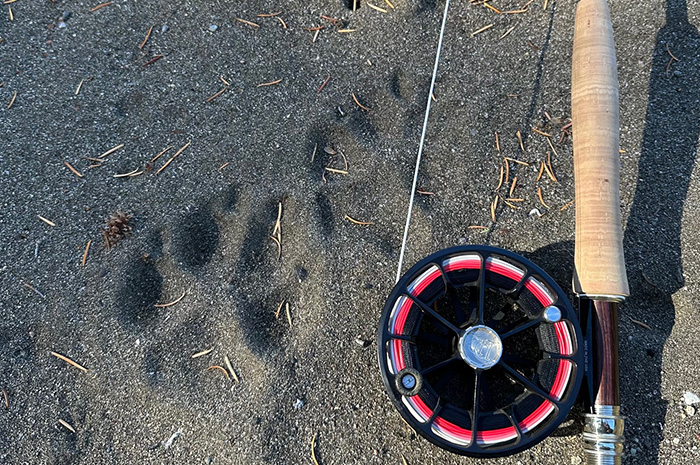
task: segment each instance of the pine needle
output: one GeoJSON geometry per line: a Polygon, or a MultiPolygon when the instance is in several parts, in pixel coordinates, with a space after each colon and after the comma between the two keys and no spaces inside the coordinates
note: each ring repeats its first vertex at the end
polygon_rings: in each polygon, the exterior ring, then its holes
{"type": "Polygon", "coordinates": [[[224,359],[225,364],[231,375],[231,376],[237,384],[241,382],[240,381],[238,377],[233,368],[229,358],[226,354],[225,354],[224,359]]]}
{"type": "Polygon", "coordinates": [[[315,433],[312,438],[311,443],[311,452],[312,458],[314,465],[319,465],[319,463],[316,457],[315,452],[315,443],[317,435],[316,433],[315,433]]]}
{"type": "Polygon", "coordinates": [[[58,419],[58,422],[63,426],[70,431],[75,434],[76,432],[74,428],[68,423],[65,421],[61,419],[58,419]]]}
{"type": "Polygon", "coordinates": [[[52,351],[51,350],[50,354],[59,359],[79,369],[84,372],[88,372],[88,369],[67,357],[52,351]]]}

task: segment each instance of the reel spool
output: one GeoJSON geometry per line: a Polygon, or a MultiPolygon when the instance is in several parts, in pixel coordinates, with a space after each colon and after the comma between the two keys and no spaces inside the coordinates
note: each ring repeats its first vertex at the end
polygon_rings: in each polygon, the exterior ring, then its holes
{"type": "Polygon", "coordinates": [[[531,447],[545,438],[565,419],[576,399],[584,371],[581,331],[574,310],[558,285],[541,269],[523,257],[505,250],[486,246],[460,246],[437,252],[412,267],[397,283],[382,312],[378,337],[379,364],[387,392],[402,416],[413,429],[434,444],[457,454],[479,457],[495,457],[509,455],[531,447]]]}

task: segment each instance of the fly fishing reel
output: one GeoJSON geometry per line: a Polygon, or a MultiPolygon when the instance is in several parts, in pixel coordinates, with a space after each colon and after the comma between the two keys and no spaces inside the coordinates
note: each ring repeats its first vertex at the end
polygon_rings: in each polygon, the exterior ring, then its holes
{"type": "Polygon", "coordinates": [[[558,285],[540,268],[517,254],[497,248],[482,246],[460,246],[437,252],[415,265],[398,281],[383,310],[378,337],[379,364],[387,392],[402,416],[414,430],[439,447],[459,454],[478,457],[496,457],[516,453],[534,445],[549,435],[566,417],[574,403],[582,381],[584,364],[581,332],[574,309],[558,285]]]}

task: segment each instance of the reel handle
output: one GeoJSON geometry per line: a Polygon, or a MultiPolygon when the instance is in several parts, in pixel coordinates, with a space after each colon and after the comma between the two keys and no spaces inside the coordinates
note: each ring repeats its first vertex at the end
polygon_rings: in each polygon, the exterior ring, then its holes
{"type": "Polygon", "coordinates": [[[580,0],[576,13],[572,65],[572,116],[574,157],[576,218],[574,290],[578,295],[598,300],[620,301],[629,295],[622,243],[619,184],[620,173],[619,150],[619,95],[615,47],[610,16],[606,0],[580,0]]]}

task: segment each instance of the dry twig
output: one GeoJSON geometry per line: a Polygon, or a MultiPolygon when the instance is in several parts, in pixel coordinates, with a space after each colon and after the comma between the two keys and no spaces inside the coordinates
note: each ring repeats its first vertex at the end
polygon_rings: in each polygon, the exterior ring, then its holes
{"type": "Polygon", "coordinates": [[[285,305],[285,311],[286,315],[290,328],[292,327],[292,319],[290,310],[290,306],[288,302],[286,302],[285,305]]]}
{"type": "Polygon", "coordinates": [[[330,79],[330,75],[329,73],[327,77],[317,90],[317,93],[320,93],[325,87],[328,83],[330,79]]]}
{"type": "Polygon", "coordinates": [[[233,368],[229,358],[226,354],[224,357],[224,361],[226,366],[232,377],[236,383],[240,383],[240,381],[234,369],[233,368]]]}
{"type": "Polygon", "coordinates": [[[365,4],[371,8],[382,13],[383,13],[387,14],[388,12],[386,9],[376,6],[368,2],[365,4]]]}
{"type": "Polygon", "coordinates": [[[471,33],[471,37],[475,37],[474,36],[483,32],[493,27],[495,25],[492,23],[477,30],[471,33]]]}
{"type": "Polygon", "coordinates": [[[152,159],[149,161],[152,163],[154,162],[160,157],[174,147],[172,146],[168,146],[159,153],[152,159]]]}
{"type": "Polygon", "coordinates": [[[222,89],[217,92],[206,99],[206,102],[209,103],[224,93],[228,88],[228,86],[224,86],[222,89]]]}
{"type": "Polygon", "coordinates": [[[88,372],[88,369],[67,357],[55,352],[51,351],[50,354],[59,359],[79,369],[84,372],[88,372]]]}
{"type": "Polygon", "coordinates": [[[87,244],[85,248],[81,263],[81,266],[84,268],[86,264],[86,262],[90,248],[91,244],[91,240],[88,240],[87,244]]]}
{"type": "Polygon", "coordinates": [[[37,215],[38,218],[45,223],[53,227],[57,226],[56,225],[54,222],[40,215],[37,215]]]}
{"type": "Polygon", "coordinates": [[[163,166],[156,171],[156,175],[158,174],[162,171],[179,155],[191,144],[191,141],[188,141],[185,145],[176,152],[163,166]]]}
{"type": "Polygon", "coordinates": [[[28,283],[24,283],[24,286],[31,290],[45,300],[46,298],[43,294],[30,284],[28,283]]]}
{"type": "Polygon", "coordinates": [[[15,102],[18,92],[16,91],[14,91],[13,95],[10,102],[9,103],[7,107],[8,110],[12,108],[12,107],[15,102]]]}
{"type": "Polygon", "coordinates": [[[630,321],[648,330],[652,330],[652,328],[648,325],[645,323],[641,321],[630,318],[630,321]]]}
{"type": "Polygon", "coordinates": [[[207,355],[213,351],[215,349],[211,348],[196,353],[191,356],[191,358],[198,358],[207,355]]]}
{"type": "Polygon", "coordinates": [[[521,133],[519,130],[516,132],[516,136],[518,140],[520,147],[523,152],[525,152],[525,151],[522,139],[521,133]]]}
{"type": "Polygon", "coordinates": [[[284,305],[285,301],[286,300],[282,300],[279,305],[275,313],[275,319],[279,319],[279,316],[284,305]]]}
{"type": "Polygon", "coordinates": [[[544,136],[548,137],[552,137],[552,135],[539,130],[537,128],[533,127],[532,126],[532,131],[544,136]]]}
{"type": "Polygon", "coordinates": [[[76,432],[74,428],[68,423],[65,421],[61,419],[58,419],[58,422],[64,427],[70,431],[75,434],[76,432]]]}
{"type": "Polygon", "coordinates": [[[64,162],[65,165],[72,173],[81,178],[84,176],[78,171],[70,164],[68,162],[64,162]]]}
{"type": "Polygon", "coordinates": [[[519,164],[525,166],[529,166],[529,163],[523,161],[508,157],[504,157],[505,160],[519,164]]]}
{"type": "Polygon", "coordinates": [[[149,29],[142,43],[139,45],[139,49],[143,49],[149,39],[152,32],[154,26],[152,25],[149,29]]]}
{"type": "Polygon", "coordinates": [[[353,223],[359,225],[371,225],[375,224],[371,222],[360,221],[353,218],[346,214],[345,216],[344,214],[344,218],[353,223]]]}
{"type": "Polygon", "coordinates": [[[261,26],[258,24],[244,19],[238,18],[236,17],[235,20],[255,28],[259,28],[261,26]]]}
{"type": "Polygon", "coordinates": [[[312,438],[311,443],[311,452],[312,458],[314,465],[319,465],[319,463],[316,457],[315,452],[315,443],[317,435],[316,433],[315,433],[312,438]]]}
{"type": "Polygon", "coordinates": [[[499,41],[500,40],[504,38],[510,34],[515,28],[515,26],[513,26],[507,30],[504,34],[499,37],[499,41]]]}
{"type": "Polygon", "coordinates": [[[173,301],[167,303],[161,304],[155,304],[154,307],[157,308],[164,308],[172,306],[176,304],[182,300],[185,296],[187,291],[183,291],[182,295],[180,297],[173,301]]]}
{"type": "Polygon", "coordinates": [[[500,164],[500,172],[499,181],[497,187],[493,190],[497,191],[499,190],[503,183],[504,175],[504,166],[503,164],[504,163],[500,164]]]}
{"type": "Polygon", "coordinates": [[[284,79],[280,79],[276,80],[269,82],[262,83],[257,85],[257,87],[262,87],[275,85],[280,83],[284,79]]]}
{"type": "Polygon", "coordinates": [[[102,155],[98,156],[98,159],[103,159],[109,155],[121,149],[126,145],[124,144],[120,144],[116,146],[103,153],[102,155]]]}
{"type": "Polygon", "coordinates": [[[571,201],[564,205],[560,210],[562,212],[568,208],[573,204],[574,204],[575,200],[571,200],[571,201]]]}
{"type": "Polygon", "coordinates": [[[536,177],[536,182],[539,182],[542,176],[545,167],[544,162],[540,161],[540,166],[537,178],[536,177]]]}
{"type": "Polygon", "coordinates": [[[354,93],[352,93],[352,97],[355,103],[362,109],[366,111],[371,111],[371,109],[361,104],[358,100],[354,93]]]}
{"type": "Polygon", "coordinates": [[[558,181],[555,175],[554,175],[551,163],[551,154],[549,151],[547,154],[547,162],[544,166],[546,171],[547,171],[548,176],[555,182],[559,182],[558,181]]]}
{"type": "Polygon", "coordinates": [[[89,12],[94,12],[100,9],[105,7],[110,6],[114,3],[110,1],[111,2],[106,2],[98,5],[89,10],[91,11],[89,12]]]}
{"type": "Polygon", "coordinates": [[[214,369],[219,370],[222,372],[223,372],[227,379],[230,379],[229,373],[222,367],[218,365],[214,365],[209,367],[208,366],[207,370],[212,370],[214,369]]]}

